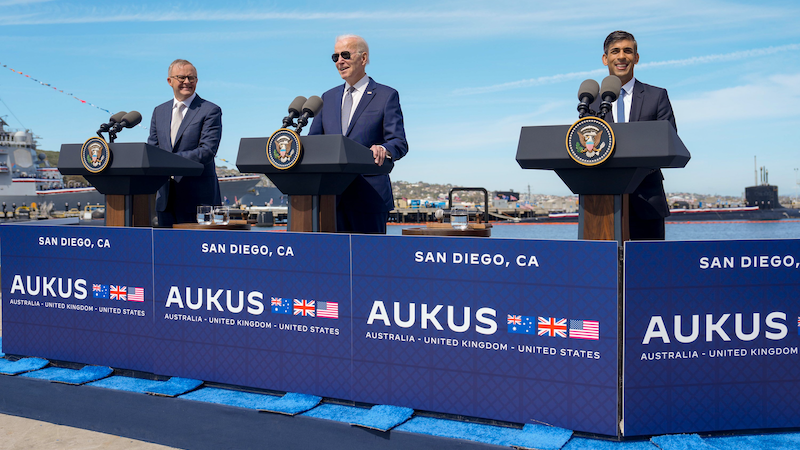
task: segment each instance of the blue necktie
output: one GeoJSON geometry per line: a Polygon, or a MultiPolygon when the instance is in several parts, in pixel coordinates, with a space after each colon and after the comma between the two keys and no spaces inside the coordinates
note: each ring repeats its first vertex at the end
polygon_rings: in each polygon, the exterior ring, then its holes
{"type": "Polygon", "coordinates": [[[618,122],[621,123],[627,122],[625,112],[625,106],[624,99],[626,95],[626,91],[622,88],[617,102],[617,114],[618,122]]]}

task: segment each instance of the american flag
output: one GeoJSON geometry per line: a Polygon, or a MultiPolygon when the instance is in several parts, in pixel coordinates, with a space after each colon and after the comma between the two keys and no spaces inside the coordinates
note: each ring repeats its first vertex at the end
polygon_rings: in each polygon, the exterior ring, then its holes
{"type": "Polygon", "coordinates": [[[536,331],[536,317],[532,316],[514,315],[508,315],[507,330],[509,333],[526,334],[534,334],[536,331]]]}
{"type": "Polygon", "coordinates": [[[538,335],[541,336],[545,335],[551,337],[557,337],[567,338],[567,319],[559,319],[548,317],[549,318],[542,317],[538,317],[538,335]]]}
{"type": "Polygon", "coordinates": [[[295,299],[293,311],[294,311],[294,315],[298,315],[314,317],[315,315],[315,301],[303,300],[299,300],[295,299]]]}
{"type": "Polygon", "coordinates": [[[144,302],[144,289],[140,287],[127,287],[127,300],[130,301],[140,302],[144,302]]]}
{"type": "Polygon", "coordinates": [[[599,340],[599,321],[577,320],[569,320],[569,337],[571,338],[586,339],[599,340]]]}
{"type": "Polygon", "coordinates": [[[316,313],[317,317],[322,317],[327,318],[338,319],[338,302],[323,302],[319,301],[317,304],[317,308],[316,313]]]}
{"type": "Polygon", "coordinates": [[[109,299],[109,286],[100,284],[93,284],[93,298],[109,299]]]}
{"type": "Polygon", "coordinates": [[[292,304],[290,299],[286,299],[277,297],[271,297],[271,308],[273,313],[282,314],[292,314],[292,304]]]}
{"type": "Polygon", "coordinates": [[[110,300],[121,300],[123,301],[127,299],[127,291],[125,286],[120,286],[110,285],[110,300]]]}

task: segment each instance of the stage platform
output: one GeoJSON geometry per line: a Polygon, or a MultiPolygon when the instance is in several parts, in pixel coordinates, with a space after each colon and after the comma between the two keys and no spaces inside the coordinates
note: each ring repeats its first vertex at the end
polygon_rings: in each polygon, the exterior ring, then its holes
{"type": "MultiPolygon", "coordinates": [[[[14,375],[0,375],[0,413],[109,434],[171,447],[191,449],[248,448],[403,449],[496,449],[505,448],[569,450],[598,449],[644,450],[713,449],[794,449],[800,447],[800,433],[745,434],[706,436],[695,434],[667,435],[621,442],[595,438],[559,428],[505,423],[491,424],[466,417],[428,414],[418,410],[390,430],[384,431],[353,425],[347,420],[371,405],[347,405],[340,401],[325,398],[315,407],[296,415],[264,412],[257,409],[188,399],[188,395],[175,398],[86,385],[73,385],[32,378],[42,371],[56,367],[76,371],[83,365],[53,362],[40,370],[14,375]]],[[[188,394],[209,390],[222,390],[234,395],[276,397],[276,392],[255,392],[234,386],[200,385],[188,394]]],[[[164,380],[169,378],[116,369],[101,381],[123,378],[134,380],[164,380]]],[[[4,356],[4,362],[20,360],[19,356],[4,356]]],[[[7,448],[0,436],[0,447],[7,448]]]]}

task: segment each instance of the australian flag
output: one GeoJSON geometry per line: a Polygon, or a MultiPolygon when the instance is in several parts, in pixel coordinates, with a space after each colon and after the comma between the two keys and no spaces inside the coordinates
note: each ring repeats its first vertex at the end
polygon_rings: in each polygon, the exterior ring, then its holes
{"type": "Polygon", "coordinates": [[[517,315],[508,315],[507,324],[509,333],[528,334],[536,335],[536,326],[537,324],[536,317],[517,315]]]}
{"type": "Polygon", "coordinates": [[[283,314],[292,315],[292,300],[290,299],[274,297],[271,297],[271,308],[273,313],[279,314],[283,314]]]}
{"type": "Polygon", "coordinates": [[[93,284],[93,298],[109,299],[110,290],[109,285],[97,284],[93,284]]]}

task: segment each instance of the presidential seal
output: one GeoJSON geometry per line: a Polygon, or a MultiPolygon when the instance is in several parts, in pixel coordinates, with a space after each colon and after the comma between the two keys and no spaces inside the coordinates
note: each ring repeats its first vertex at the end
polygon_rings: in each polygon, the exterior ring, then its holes
{"type": "Polygon", "coordinates": [[[302,146],[299,135],[290,129],[282,128],[273,133],[268,141],[266,151],[268,159],[272,166],[278,169],[283,170],[292,168],[299,160],[302,154],[302,146]]]}
{"type": "Polygon", "coordinates": [[[99,173],[106,169],[110,161],[111,153],[107,142],[101,137],[92,137],[85,141],[81,149],[81,161],[85,169],[91,173],[99,173]]]}
{"type": "Polygon", "coordinates": [[[575,122],[570,128],[566,137],[566,145],[569,156],[575,161],[584,166],[595,166],[607,160],[611,155],[614,149],[615,141],[613,131],[606,121],[596,117],[585,117],[575,122]]]}

